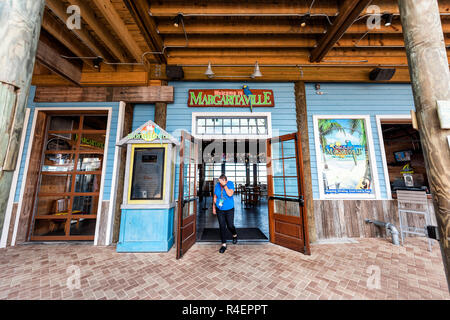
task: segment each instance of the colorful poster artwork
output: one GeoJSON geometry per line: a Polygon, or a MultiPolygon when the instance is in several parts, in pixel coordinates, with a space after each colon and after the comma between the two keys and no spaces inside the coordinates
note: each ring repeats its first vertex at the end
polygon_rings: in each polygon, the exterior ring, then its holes
{"type": "Polygon", "coordinates": [[[340,194],[373,194],[373,181],[369,156],[366,128],[364,119],[318,119],[318,123],[320,147],[321,171],[323,176],[324,193],[327,195],[340,194]]]}

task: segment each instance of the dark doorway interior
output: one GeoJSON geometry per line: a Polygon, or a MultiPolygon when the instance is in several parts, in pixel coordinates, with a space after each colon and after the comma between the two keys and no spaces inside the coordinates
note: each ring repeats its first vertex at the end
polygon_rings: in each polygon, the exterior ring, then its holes
{"type": "MultiPolygon", "coordinates": [[[[265,155],[267,150],[265,140],[232,141],[223,141],[223,150],[222,155],[211,153],[211,160],[205,154],[201,155],[205,161],[200,165],[199,176],[199,200],[197,218],[197,241],[204,242],[221,242],[218,230],[219,226],[217,217],[212,214],[213,196],[213,190],[218,178],[222,173],[227,175],[229,181],[233,182],[235,186],[234,202],[235,206],[235,225],[238,230],[238,234],[241,241],[269,241],[269,225],[267,197],[267,176],[265,155]]],[[[203,141],[202,149],[206,151],[213,141],[203,141]]]]}

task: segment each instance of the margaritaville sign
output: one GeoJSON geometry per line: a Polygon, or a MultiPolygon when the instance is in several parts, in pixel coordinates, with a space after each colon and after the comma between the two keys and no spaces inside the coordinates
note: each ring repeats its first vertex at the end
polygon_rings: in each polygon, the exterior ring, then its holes
{"type": "Polygon", "coordinates": [[[188,105],[190,107],[274,107],[274,95],[272,90],[258,89],[247,89],[205,89],[189,90],[188,105]]]}

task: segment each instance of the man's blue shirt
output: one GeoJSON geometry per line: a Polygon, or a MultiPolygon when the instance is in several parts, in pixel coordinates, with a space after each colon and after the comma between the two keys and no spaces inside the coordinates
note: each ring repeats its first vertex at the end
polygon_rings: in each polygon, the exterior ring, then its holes
{"type": "MultiPolygon", "coordinates": [[[[234,201],[233,196],[229,197],[226,192],[218,182],[215,187],[215,189],[214,193],[217,197],[216,204],[217,208],[221,210],[229,210],[233,208],[234,208],[234,201]],[[223,201],[221,206],[219,206],[221,200],[223,201]]],[[[228,190],[229,189],[234,191],[234,186],[233,182],[229,181],[227,183],[228,190]]]]}

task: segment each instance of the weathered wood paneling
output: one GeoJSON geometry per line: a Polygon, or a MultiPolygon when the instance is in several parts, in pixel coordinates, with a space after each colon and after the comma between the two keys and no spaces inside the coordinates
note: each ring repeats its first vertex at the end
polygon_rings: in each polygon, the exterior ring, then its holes
{"type": "Polygon", "coordinates": [[[17,232],[16,243],[24,242],[28,240],[29,236],[28,232],[30,228],[34,207],[34,203],[39,177],[41,165],[42,153],[45,135],[47,116],[44,112],[39,112],[37,116],[35,129],[31,152],[28,167],[28,172],[24,183],[26,184],[23,195],[22,202],[22,207],[19,218],[19,223],[17,232]]]}
{"type": "Polygon", "coordinates": [[[18,207],[18,203],[13,203],[11,214],[10,225],[9,224],[8,236],[6,246],[11,246],[13,233],[14,232],[14,228],[16,217],[18,207]]]}
{"type": "Polygon", "coordinates": [[[72,87],[37,87],[35,98],[35,102],[117,102],[122,101],[132,103],[147,103],[164,102],[169,103],[173,102],[174,91],[172,86],[152,86],[148,87],[86,87],[82,88],[72,87]]]}
{"type": "MultiPolygon", "coordinates": [[[[366,219],[378,220],[392,223],[399,228],[399,221],[396,200],[314,200],[315,225],[317,234],[317,239],[342,238],[363,238],[382,237],[386,236],[384,230],[371,224],[365,222],[366,219]]],[[[408,226],[424,227],[424,219],[416,215],[408,215],[408,226]]],[[[432,200],[428,200],[428,209],[430,213],[432,225],[436,225],[436,221],[432,200]]]]}
{"type": "Polygon", "coordinates": [[[97,224],[99,224],[98,230],[97,241],[97,245],[105,245],[106,243],[106,239],[108,220],[108,216],[110,201],[102,201],[101,206],[101,216],[97,218],[97,224]]]}

